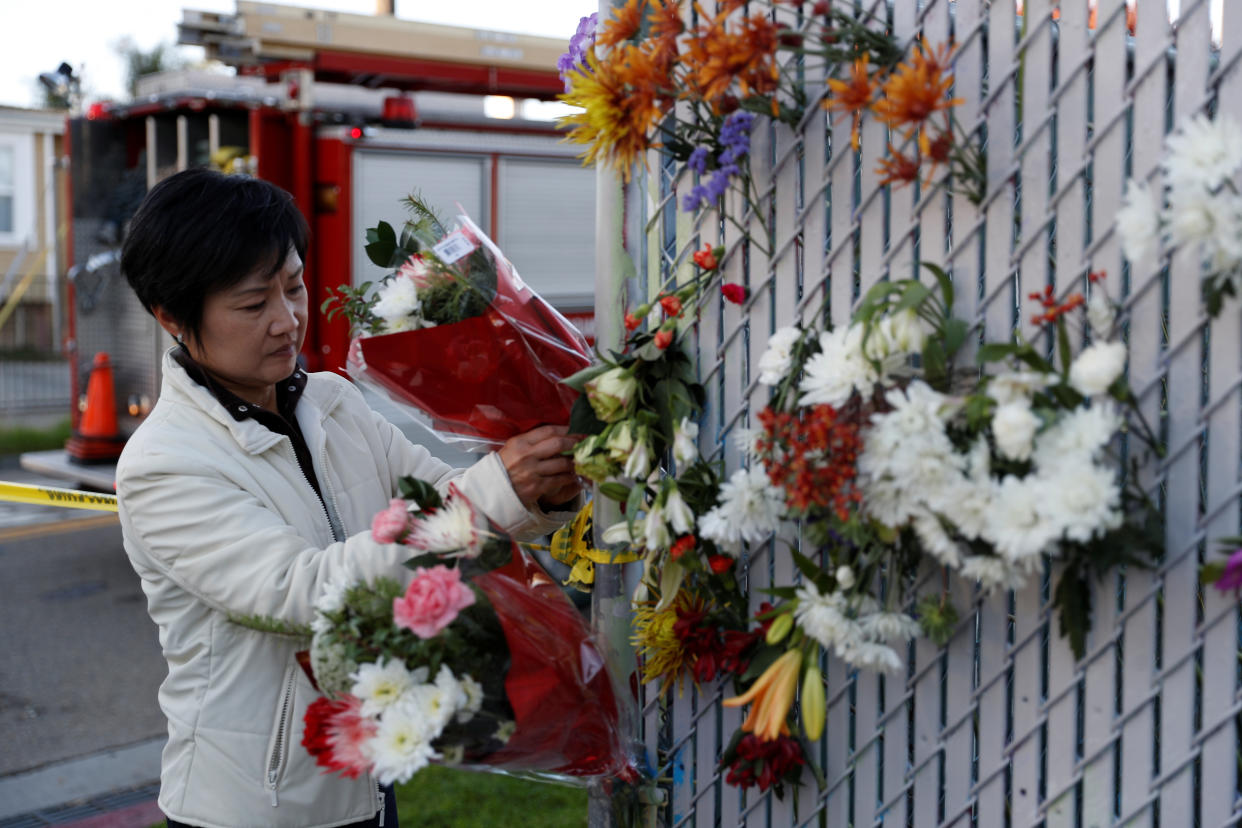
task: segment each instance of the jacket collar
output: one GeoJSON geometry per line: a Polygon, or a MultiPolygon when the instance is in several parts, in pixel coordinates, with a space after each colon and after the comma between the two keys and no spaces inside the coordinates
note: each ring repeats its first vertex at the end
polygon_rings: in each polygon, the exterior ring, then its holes
{"type": "MultiPolygon", "coordinates": [[[[227,428],[240,447],[251,454],[257,454],[267,450],[284,438],[250,417],[239,420],[206,388],[190,377],[174,357],[177,347],[165,351],[162,363],[163,378],[160,397],[196,408],[212,419],[227,428]]],[[[308,371],[306,387],[298,404],[299,422],[321,424],[342,400],[344,390],[338,383],[324,381],[308,371]]]]}

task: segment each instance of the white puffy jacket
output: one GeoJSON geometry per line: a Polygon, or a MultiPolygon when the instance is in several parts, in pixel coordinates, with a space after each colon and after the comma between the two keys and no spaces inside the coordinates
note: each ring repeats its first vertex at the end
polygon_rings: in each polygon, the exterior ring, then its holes
{"type": "Polygon", "coordinates": [[[421,476],[443,489],[451,479],[502,528],[521,537],[545,534],[559,523],[551,516],[526,511],[514,492],[499,457],[493,453],[463,472],[436,460],[370,409],[349,381],[328,373],[311,374],[295,410],[328,508],[327,513],[299,466],[290,440],[249,419],[238,422],[167,354],[159,403],[127,443],[116,472],[125,549],[141,581],[170,671],[158,692],[170,735],[162,756],[160,806],[167,815],[186,824],[224,828],[339,826],[371,818],[380,806],[376,783],[365,777],[353,781],[323,774],[301,745],[305,708],[317,695],[293,657],[305,641],[259,633],[230,622],[228,616],[265,615],[309,624],[321,586],[333,578],[360,580],[382,575],[402,577],[409,548],[373,542],[368,528],[375,513],[387,505],[401,475],[421,476]]]}

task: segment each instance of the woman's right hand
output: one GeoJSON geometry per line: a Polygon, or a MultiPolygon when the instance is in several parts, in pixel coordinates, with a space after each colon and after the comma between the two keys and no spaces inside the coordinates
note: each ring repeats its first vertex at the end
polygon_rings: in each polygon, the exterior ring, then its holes
{"type": "Polygon", "coordinates": [[[507,441],[498,453],[507,472],[512,486],[522,503],[529,509],[542,502],[549,504],[563,503],[574,498],[581,489],[570,453],[578,441],[569,436],[567,426],[546,425],[516,436],[507,441]]]}

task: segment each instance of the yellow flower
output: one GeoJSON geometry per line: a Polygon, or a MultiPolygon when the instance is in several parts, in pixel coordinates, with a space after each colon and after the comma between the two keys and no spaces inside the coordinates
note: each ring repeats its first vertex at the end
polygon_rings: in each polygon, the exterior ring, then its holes
{"type": "Polygon", "coordinates": [[[605,161],[628,183],[633,165],[651,146],[649,135],[662,112],[656,101],[657,89],[652,83],[630,84],[633,77],[649,78],[651,58],[627,42],[613,49],[607,60],[600,60],[592,51],[587,54],[586,67],[579,66],[570,71],[571,91],[560,96],[561,100],[584,111],[562,118],[562,123],[573,127],[565,140],[572,143],[587,144],[588,148],[581,157],[587,165],[605,161]]]}
{"type": "Polygon", "coordinates": [[[634,635],[632,640],[642,660],[642,683],[661,682],[660,694],[665,692],[676,681],[679,695],[690,668],[689,655],[683,646],[682,640],[676,635],[674,627],[678,619],[678,610],[698,612],[703,608],[703,598],[681,591],[665,609],[657,609],[657,603],[647,603],[636,608],[634,616],[634,635]]]}
{"type": "Polygon", "coordinates": [[[754,702],[749,715],[742,725],[742,731],[753,732],[762,741],[772,741],[783,735],[789,735],[786,719],[793,702],[802,663],[802,654],[799,647],[785,652],[758,678],[747,692],[739,696],[722,701],[722,706],[737,707],[754,702]]]}

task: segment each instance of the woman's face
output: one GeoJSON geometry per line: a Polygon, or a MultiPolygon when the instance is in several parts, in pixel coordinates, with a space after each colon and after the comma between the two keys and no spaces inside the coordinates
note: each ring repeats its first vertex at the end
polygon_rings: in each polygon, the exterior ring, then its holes
{"type": "Polygon", "coordinates": [[[205,299],[199,340],[184,338],[193,359],[240,397],[263,404],[276,384],[293,373],[306,332],[308,300],[303,280],[303,263],[296,250],[291,248],[280,270],[272,276],[258,269],[233,287],[210,295],[205,299]]]}

